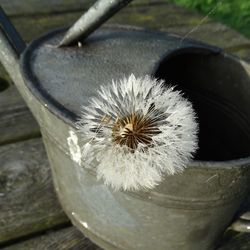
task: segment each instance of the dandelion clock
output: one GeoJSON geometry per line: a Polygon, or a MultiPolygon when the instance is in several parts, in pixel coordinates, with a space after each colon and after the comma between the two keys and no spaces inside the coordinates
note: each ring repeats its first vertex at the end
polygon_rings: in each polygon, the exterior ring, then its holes
{"type": "Polygon", "coordinates": [[[96,96],[91,98],[88,106],[83,107],[81,117],[77,124],[81,137],[87,140],[82,149],[83,160],[89,168],[93,168],[96,172],[97,178],[102,180],[105,184],[110,186],[116,190],[129,190],[152,189],[163,180],[165,175],[171,175],[182,172],[187,165],[197,148],[197,128],[196,117],[191,103],[183,97],[182,93],[169,86],[162,80],[148,76],[140,77],[131,74],[131,75],[101,86],[96,96]]]}

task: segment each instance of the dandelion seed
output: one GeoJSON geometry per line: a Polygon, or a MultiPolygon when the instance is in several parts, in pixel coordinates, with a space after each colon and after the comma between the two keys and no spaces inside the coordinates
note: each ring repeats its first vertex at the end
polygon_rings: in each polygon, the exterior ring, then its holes
{"type": "Polygon", "coordinates": [[[167,87],[163,80],[158,80],[148,76],[137,78],[132,74],[127,78],[122,79],[109,85],[102,86],[98,92],[96,97],[92,97],[88,107],[84,107],[80,119],[77,124],[82,137],[88,141],[83,150],[84,160],[96,170],[97,178],[103,180],[105,184],[109,185],[116,190],[137,190],[145,188],[149,189],[153,188],[162,181],[165,175],[170,175],[181,172],[186,166],[197,148],[197,132],[198,128],[191,103],[183,97],[179,91],[174,91],[172,87],[167,87]],[[88,152],[84,152],[87,148],[88,152]]]}

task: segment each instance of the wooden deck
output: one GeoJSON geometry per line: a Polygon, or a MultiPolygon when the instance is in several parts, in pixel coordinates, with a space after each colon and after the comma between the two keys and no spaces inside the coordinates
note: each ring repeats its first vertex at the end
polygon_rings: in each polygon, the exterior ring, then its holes
{"type": "MultiPolygon", "coordinates": [[[[42,249],[86,249],[91,250],[100,249],[86,238],[72,226],[58,203],[53,187],[49,165],[39,131],[39,127],[4,70],[0,66],[0,249],[17,250],[42,249]]],[[[69,25],[81,15],[93,2],[89,0],[40,1],[30,0],[21,1],[17,0],[0,0],[1,4],[23,37],[27,42],[54,28],[69,25]]],[[[136,25],[176,33],[183,36],[202,20],[202,16],[187,10],[168,3],[163,0],[136,0],[109,21],[113,23],[136,25]]],[[[221,24],[208,19],[188,36],[221,47],[227,51],[235,54],[246,60],[250,61],[250,41],[238,33],[221,24]]],[[[250,235],[245,233],[237,233],[227,232],[220,250],[245,250],[250,249],[250,235]]]]}

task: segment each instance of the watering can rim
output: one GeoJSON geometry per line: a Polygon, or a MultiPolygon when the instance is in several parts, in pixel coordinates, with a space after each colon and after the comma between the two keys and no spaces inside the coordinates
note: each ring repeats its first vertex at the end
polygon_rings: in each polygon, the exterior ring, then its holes
{"type": "MultiPolygon", "coordinates": [[[[46,40],[50,37],[58,33],[64,32],[67,28],[63,27],[58,29],[53,30],[34,40],[26,47],[24,51],[21,55],[20,62],[20,68],[21,74],[27,87],[43,106],[46,102],[46,109],[61,120],[71,127],[71,129],[76,129],[75,121],[77,121],[78,117],[75,113],[62,106],[61,104],[40,89],[35,86],[36,79],[32,80],[34,77],[31,73],[27,68],[27,65],[29,61],[29,57],[39,44],[46,40]]],[[[211,168],[228,169],[237,168],[240,166],[250,167],[250,156],[247,157],[234,159],[233,160],[219,161],[210,161],[194,160],[189,163],[190,167],[199,168],[211,168]]],[[[222,49],[215,46],[209,45],[189,38],[184,41],[192,43],[192,45],[181,47],[174,51],[169,51],[165,53],[159,63],[163,60],[168,56],[174,54],[178,54],[183,50],[187,51],[192,49],[193,50],[203,50],[208,52],[206,53],[222,54],[234,60],[241,60],[237,57],[226,53],[224,53],[222,49]]],[[[181,39],[181,36],[167,32],[154,30],[140,27],[136,26],[124,25],[103,25],[102,29],[113,29],[128,30],[144,32],[151,33],[157,35],[165,35],[181,39]]],[[[157,64],[154,70],[153,69],[152,75],[154,74],[158,65],[157,64]]]]}
{"type": "MultiPolygon", "coordinates": [[[[39,46],[39,44],[46,40],[50,37],[58,33],[65,32],[69,27],[63,27],[51,31],[46,33],[42,36],[34,40],[26,47],[21,55],[20,60],[20,67],[21,75],[25,78],[25,83],[29,89],[39,100],[41,104],[47,103],[46,107],[54,114],[58,117],[62,118],[63,121],[72,127],[76,127],[74,125],[78,117],[78,116],[71,111],[63,107],[58,103],[51,97],[46,96],[44,92],[38,90],[38,89],[34,83],[36,79],[27,68],[28,63],[33,51],[39,46]],[[50,107],[54,107],[59,113],[56,113],[50,109],[50,107]],[[62,113],[61,109],[64,111],[62,113]],[[33,78],[35,78],[33,82],[33,78]]],[[[166,35],[170,37],[177,38],[181,39],[181,36],[171,33],[145,28],[140,27],[136,26],[127,25],[111,24],[107,25],[103,25],[101,29],[116,29],[137,31],[155,34],[156,35],[166,35]]],[[[193,44],[188,46],[178,48],[178,50],[175,49],[174,53],[175,53],[181,50],[198,50],[200,49],[208,52],[209,53],[217,54],[222,52],[222,49],[218,47],[206,44],[196,40],[188,38],[184,40],[193,44]]],[[[166,55],[173,54],[171,50],[162,55],[162,59],[166,58],[166,55]]],[[[152,75],[154,74],[158,65],[153,70],[152,75]]],[[[159,64],[162,62],[160,60],[159,64]]]]}

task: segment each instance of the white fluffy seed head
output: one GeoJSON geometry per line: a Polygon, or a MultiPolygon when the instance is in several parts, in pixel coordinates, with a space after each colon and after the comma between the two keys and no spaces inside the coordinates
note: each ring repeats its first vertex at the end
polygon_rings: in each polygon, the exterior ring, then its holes
{"type": "Polygon", "coordinates": [[[97,174],[97,178],[103,180],[105,184],[109,185],[116,190],[128,190],[151,189],[161,182],[165,175],[170,175],[181,172],[189,162],[193,154],[197,148],[197,132],[198,128],[194,112],[191,103],[183,97],[179,91],[174,91],[173,87],[167,87],[163,80],[158,80],[148,76],[136,78],[133,74],[128,77],[101,87],[96,96],[91,98],[88,106],[83,108],[80,119],[77,124],[82,137],[88,143],[82,148],[85,163],[90,167],[95,169],[97,174]]]}

